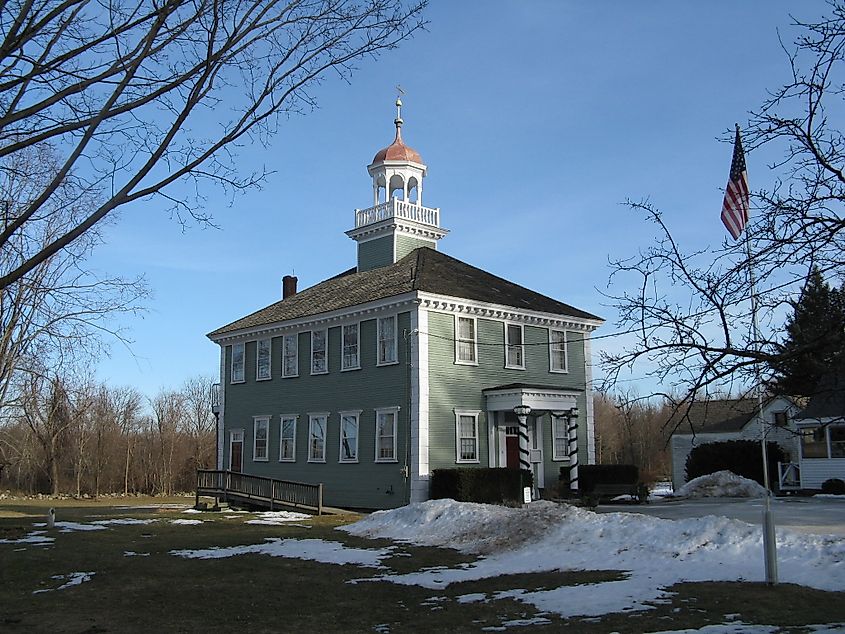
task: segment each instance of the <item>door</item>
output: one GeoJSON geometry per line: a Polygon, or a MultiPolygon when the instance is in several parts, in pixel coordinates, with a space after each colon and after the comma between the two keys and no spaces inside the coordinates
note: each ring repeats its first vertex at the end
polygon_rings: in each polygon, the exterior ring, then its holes
{"type": "Polygon", "coordinates": [[[243,430],[232,430],[230,433],[230,463],[229,470],[238,473],[242,472],[243,444],[243,430]]]}
{"type": "Polygon", "coordinates": [[[510,469],[519,469],[519,441],[516,427],[507,426],[506,431],[506,435],[505,439],[506,445],[506,466],[510,469]]]}

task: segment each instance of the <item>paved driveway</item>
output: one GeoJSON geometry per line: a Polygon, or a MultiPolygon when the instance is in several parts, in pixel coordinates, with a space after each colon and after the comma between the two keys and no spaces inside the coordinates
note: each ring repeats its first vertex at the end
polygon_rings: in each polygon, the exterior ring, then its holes
{"type": "MultiPolygon", "coordinates": [[[[611,504],[598,506],[598,512],[629,512],[645,514],[668,519],[679,519],[712,515],[723,516],[761,525],[764,499],[732,498],[707,498],[683,500],[673,500],[665,498],[653,501],[646,505],[629,505],[611,504]]],[[[820,534],[835,534],[845,537],[845,496],[829,497],[797,497],[773,498],[772,506],[776,528],[787,528],[802,532],[820,534]]]]}

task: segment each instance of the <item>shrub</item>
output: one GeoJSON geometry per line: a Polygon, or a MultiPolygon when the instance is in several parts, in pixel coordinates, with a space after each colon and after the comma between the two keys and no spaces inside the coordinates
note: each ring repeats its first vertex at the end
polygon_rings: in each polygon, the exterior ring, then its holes
{"type": "Polygon", "coordinates": [[[592,492],[597,484],[608,484],[631,485],[632,489],[639,483],[639,468],[635,465],[580,465],[578,474],[579,486],[581,493],[588,493],[592,492]]]}
{"type": "MultiPolygon", "coordinates": [[[[686,476],[688,481],[700,476],[727,469],[735,474],[755,481],[762,485],[764,484],[762,461],[762,454],[760,442],[751,440],[733,440],[720,442],[703,444],[694,448],[690,453],[686,462],[686,476]]],[[[777,483],[777,463],[786,461],[785,453],[777,443],[767,442],[767,448],[770,483],[777,483]]]]}
{"type": "Polygon", "coordinates": [[[821,488],[821,492],[826,494],[845,495],[845,481],[837,478],[832,478],[823,482],[821,488]]]}
{"type": "MultiPolygon", "coordinates": [[[[504,468],[454,468],[452,469],[435,469],[432,473],[430,492],[432,499],[451,498],[457,501],[464,501],[486,503],[500,503],[506,501],[521,501],[520,484],[520,470],[504,468]]],[[[531,471],[523,470],[523,486],[532,486],[533,479],[531,471]]]]}

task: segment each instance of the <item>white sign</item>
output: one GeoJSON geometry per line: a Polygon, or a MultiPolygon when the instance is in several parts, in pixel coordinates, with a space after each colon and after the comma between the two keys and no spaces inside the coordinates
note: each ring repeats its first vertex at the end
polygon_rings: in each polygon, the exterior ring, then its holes
{"type": "Polygon", "coordinates": [[[527,504],[531,502],[531,487],[524,487],[523,490],[523,501],[526,505],[527,504]]]}

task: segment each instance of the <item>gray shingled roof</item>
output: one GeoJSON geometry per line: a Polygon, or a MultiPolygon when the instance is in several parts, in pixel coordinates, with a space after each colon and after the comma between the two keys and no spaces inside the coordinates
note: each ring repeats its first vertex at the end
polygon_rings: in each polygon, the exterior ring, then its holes
{"type": "Polygon", "coordinates": [[[601,321],[601,318],[508,281],[430,248],[424,247],[415,250],[394,264],[359,273],[353,268],[215,330],[207,335],[212,338],[228,333],[284,321],[306,317],[350,307],[415,291],[422,291],[535,311],[601,321]]]}
{"type": "MultiPolygon", "coordinates": [[[[738,432],[755,416],[758,406],[756,398],[745,398],[743,399],[728,399],[697,401],[690,404],[687,419],[681,420],[677,434],[738,432]]],[[[687,410],[683,407],[669,422],[670,428],[675,426],[687,410]]]]}

